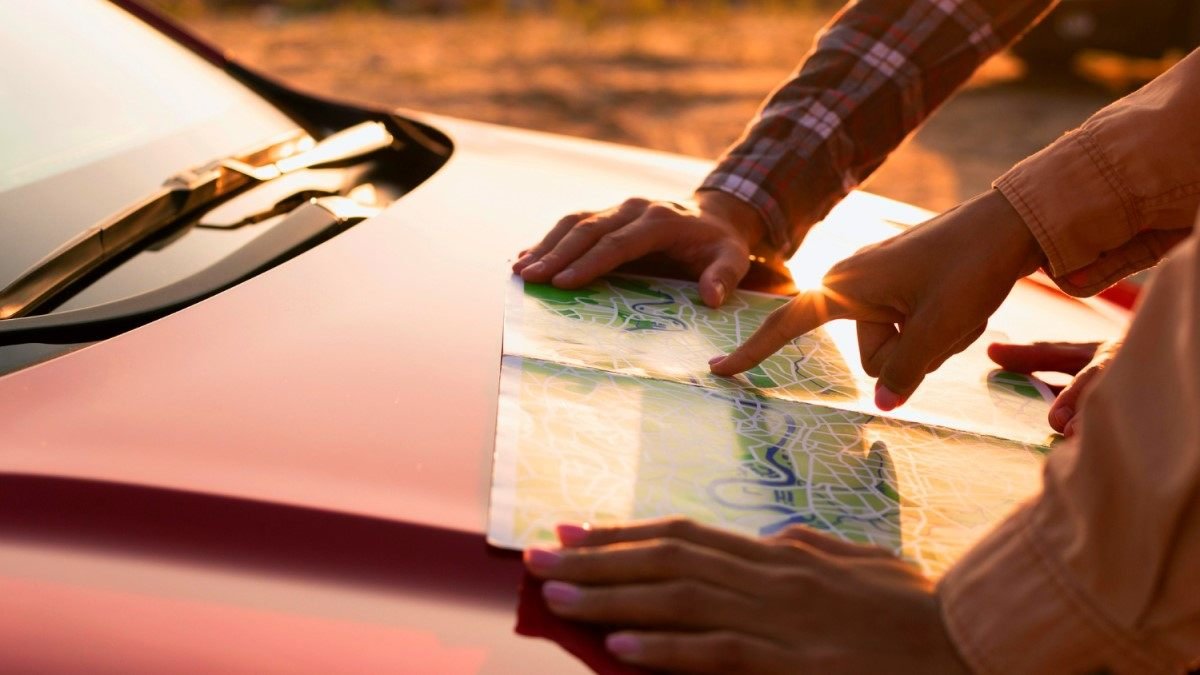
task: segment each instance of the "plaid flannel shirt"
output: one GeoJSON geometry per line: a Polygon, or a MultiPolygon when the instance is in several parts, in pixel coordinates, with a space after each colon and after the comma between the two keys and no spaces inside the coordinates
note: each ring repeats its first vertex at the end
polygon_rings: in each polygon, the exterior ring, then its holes
{"type": "Polygon", "coordinates": [[[1009,44],[1047,12],[1058,0],[861,0],[847,5],[819,35],[814,47],[796,74],[772,94],[740,140],[728,150],[699,189],[723,191],[754,206],[767,226],[769,248],[786,258],[793,254],[808,228],[825,216],[835,204],[876,169],[886,157],[973,73],[982,62],[1009,44]]]}

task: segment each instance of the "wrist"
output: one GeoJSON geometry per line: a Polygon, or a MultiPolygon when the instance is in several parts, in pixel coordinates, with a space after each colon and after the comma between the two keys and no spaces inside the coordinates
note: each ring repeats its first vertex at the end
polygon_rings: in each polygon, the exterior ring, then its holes
{"type": "Polygon", "coordinates": [[[1045,264],[1046,258],[1035,236],[1017,211],[1000,191],[993,189],[968,202],[970,220],[984,229],[980,234],[991,239],[992,260],[1004,264],[1014,281],[1034,272],[1045,264]]]}
{"type": "Polygon", "coordinates": [[[717,190],[705,189],[696,192],[694,198],[702,213],[713,216],[728,224],[745,243],[748,250],[755,251],[766,239],[767,227],[759,213],[750,204],[727,193],[717,190]]]}

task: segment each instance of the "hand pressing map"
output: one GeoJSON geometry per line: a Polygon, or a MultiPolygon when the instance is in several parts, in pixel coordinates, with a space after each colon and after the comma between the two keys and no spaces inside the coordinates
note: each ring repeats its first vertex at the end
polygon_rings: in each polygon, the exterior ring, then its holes
{"type": "Polygon", "coordinates": [[[707,359],[736,347],[784,298],[739,291],[718,311],[704,306],[693,283],[632,277],[612,277],[578,291],[514,282],[507,311],[489,537],[495,545],[517,548],[554,543],[553,526],[561,522],[608,522],[675,514],[748,533],[769,534],[796,522],[822,529],[849,540],[883,545],[917,563],[926,573],[939,574],[1014,505],[1038,489],[1041,460],[1051,433],[1044,423],[1047,407],[1044,387],[1027,376],[991,370],[980,350],[968,350],[935,373],[906,407],[882,417],[871,402],[872,380],[841,354],[856,354],[852,333],[837,336],[837,325],[805,335],[743,377],[721,378],[708,374],[707,359]]]}

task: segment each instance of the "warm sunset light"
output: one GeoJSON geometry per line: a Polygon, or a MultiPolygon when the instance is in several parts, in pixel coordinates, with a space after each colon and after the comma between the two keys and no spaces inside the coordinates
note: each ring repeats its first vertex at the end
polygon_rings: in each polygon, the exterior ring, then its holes
{"type": "Polygon", "coordinates": [[[0,0],[0,671],[47,673],[223,672],[586,675],[590,673],[1199,673],[1200,553],[1200,220],[1200,2],[1173,0],[0,0]]]}

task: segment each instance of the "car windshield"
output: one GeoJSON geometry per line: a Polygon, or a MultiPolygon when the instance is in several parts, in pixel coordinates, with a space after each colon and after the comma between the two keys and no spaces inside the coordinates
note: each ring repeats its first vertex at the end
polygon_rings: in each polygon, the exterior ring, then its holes
{"type": "Polygon", "coordinates": [[[295,124],[216,68],[114,6],[103,2],[71,0],[49,2],[17,0],[0,4],[0,81],[5,105],[0,106],[0,132],[4,137],[4,152],[0,157],[0,193],[47,177],[130,152],[167,138],[190,135],[191,156],[201,162],[217,151],[231,152],[239,148],[228,143],[251,143],[295,124]],[[216,122],[231,123],[236,136],[218,138],[225,147],[213,147],[204,131],[216,122]]]}
{"type": "MultiPolygon", "coordinates": [[[[102,0],[8,0],[0,3],[0,215],[0,289],[7,286],[68,241],[161,188],[164,180],[185,170],[303,132],[298,122],[225,72],[116,5],[102,0]]],[[[255,225],[209,229],[184,225],[142,246],[107,268],[102,269],[35,312],[60,312],[108,303],[156,289],[202,270],[274,226],[274,220],[255,225]]],[[[71,349],[71,345],[6,344],[0,347],[0,375],[71,349]]],[[[340,185],[349,169],[331,177],[312,170],[298,179],[340,185]]]]}
{"type": "Polygon", "coordinates": [[[94,0],[65,0],[50,2],[18,0],[0,3],[0,143],[4,150],[0,155],[0,285],[6,284],[72,236],[159,187],[164,179],[178,171],[242,149],[297,127],[294,121],[228,75],[114,5],[94,0]]]}

